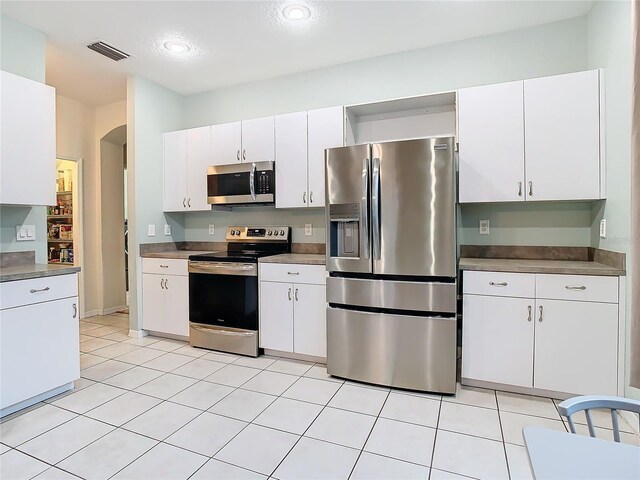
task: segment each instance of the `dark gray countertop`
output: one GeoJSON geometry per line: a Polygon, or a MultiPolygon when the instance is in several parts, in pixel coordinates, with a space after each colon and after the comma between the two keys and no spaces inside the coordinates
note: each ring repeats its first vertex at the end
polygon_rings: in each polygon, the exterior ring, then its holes
{"type": "Polygon", "coordinates": [[[325,254],[300,254],[292,253],[290,254],[283,254],[264,257],[259,259],[259,263],[299,264],[318,265],[325,265],[326,259],[325,254]]]}
{"type": "Polygon", "coordinates": [[[24,265],[0,268],[0,282],[5,282],[28,279],[69,274],[75,273],[81,271],[80,267],[74,266],[43,264],[32,264],[28,265],[24,265]]]}
{"type": "Polygon", "coordinates": [[[459,265],[460,270],[479,271],[489,271],[523,273],[538,273],[580,275],[626,276],[626,271],[607,265],[591,261],[547,260],[507,259],[473,258],[460,258],[459,265]]]}

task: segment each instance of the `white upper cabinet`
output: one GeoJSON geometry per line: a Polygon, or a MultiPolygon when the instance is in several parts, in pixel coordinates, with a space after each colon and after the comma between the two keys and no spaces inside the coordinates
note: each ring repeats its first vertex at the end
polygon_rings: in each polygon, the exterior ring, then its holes
{"type": "Polygon", "coordinates": [[[56,164],[55,89],[42,83],[2,71],[1,76],[0,102],[1,106],[0,135],[0,204],[29,205],[52,205],[56,203],[55,192],[56,164]]]}
{"type": "Polygon", "coordinates": [[[344,146],[344,115],[342,106],[338,106],[276,116],[276,208],[323,207],[325,203],[324,149],[344,146]]]}
{"type": "Polygon", "coordinates": [[[307,182],[307,111],[275,116],[276,142],[275,146],[276,156],[276,208],[282,208],[305,207],[308,201],[307,182]]]}
{"type": "Polygon", "coordinates": [[[584,200],[600,198],[600,124],[599,71],[589,71],[528,80],[524,80],[524,96],[527,200],[584,200]]]}
{"type": "Polygon", "coordinates": [[[307,206],[312,207],[316,206],[323,207],[325,203],[325,158],[324,153],[325,149],[344,146],[344,107],[337,106],[307,111],[308,131],[308,201],[307,206]]]}
{"type": "Polygon", "coordinates": [[[242,121],[242,149],[241,156],[242,162],[255,162],[274,161],[275,149],[274,116],[242,121]]]}
{"type": "Polygon", "coordinates": [[[215,125],[211,126],[212,156],[210,166],[214,166],[237,163],[241,161],[242,137],[242,129],[241,122],[232,122],[223,124],[215,125]]]}
{"type": "Polygon", "coordinates": [[[604,160],[601,156],[601,124],[600,71],[593,70],[515,82],[463,89],[458,92],[459,168],[459,198],[461,203],[482,202],[572,200],[591,200],[604,198],[604,160]]]}
{"type": "Polygon", "coordinates": [[[207,169],[211,161],[211,150],[212,146],[211,137],[211,127],[207,126],[187,130],[186,146],[187,150],[187,187],[188,199],[187,206],[189,211],[204,211],[211,210],[211,206],[207,201],[207,169]]]}
{"type": "Polygon", "coordinates": [[[187,134],[185,130],[165,133],[163,137],[164,141],[164,176],[163,209],[165,212],[186,211],[188,194],[187,191],[187,151],[186,144],[187,134]]]}
{"type": "Polygon", "coordinates": [[[460,90],[458,94],[459,162],[459,199],[461,203],[519,201],[524,200],[524,137],[523,114],[523,82],[511,82],[502,84],[482,86],[460,90]]]}
{"type": "Polygon", "coordinates": [[[203,127],[166,133],[164,135],[164,181],[163,208],[164,212],[199,211],[211,210],[211,206],[207,202],[207,168],[211,159],[211,127],[203,127]]]}

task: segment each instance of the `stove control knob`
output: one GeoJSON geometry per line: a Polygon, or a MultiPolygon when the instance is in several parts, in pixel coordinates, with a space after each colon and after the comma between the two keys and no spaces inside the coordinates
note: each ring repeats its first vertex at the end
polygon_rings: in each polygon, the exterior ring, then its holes
{"type": "Polygon", "coordinates": [[[236,235],[235,234],[235,231],[233,230],[232,230],[228,233],[232,236],[236,235]]]}
{"type": "Polygon", "coordinates": [[[235,233],[236,235],[240,235],[240,231],[238,230],[236,230],[235,233]]]}
{"type": "Polygon", "coordinates": [[[285,232],[284,230],[280,230],[280,235],[284,236],[285,232]]]}
{"type": "Polygon", "coordinates": [[[272,231],[270,230],[268,230],[267,233],[268,236],[271,236],[272,235],[272,231]]]}

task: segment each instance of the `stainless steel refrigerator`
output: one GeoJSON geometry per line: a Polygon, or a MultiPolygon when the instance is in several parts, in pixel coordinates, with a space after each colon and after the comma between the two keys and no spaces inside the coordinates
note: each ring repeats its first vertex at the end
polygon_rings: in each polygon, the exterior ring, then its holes
{"type": "Polygon", "coordinates": [[[361,145],[330,149],[325,152],[327,240],[326,262],[329,275],[327,282],[327,368],[330,375],[376,384],[425,391],[456,393],[456,276],[457,272],[456,239],[456,185],[453,138],[424,139],[361,145]]]}

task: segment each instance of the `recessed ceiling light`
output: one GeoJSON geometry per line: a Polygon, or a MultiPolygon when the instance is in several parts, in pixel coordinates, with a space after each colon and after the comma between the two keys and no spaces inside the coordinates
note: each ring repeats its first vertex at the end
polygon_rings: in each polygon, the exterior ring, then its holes
{"type": "Polygon", "coordinates": [[[168,41],[164,43],[164,47],[170,52],[174,54],[184,54],[190,51],[191,49],[189,45],[183,42],[173,40],[175,41],[168,41]]]}
{"type": "Polygon", "coordinates": [[[287,20],[296,21],[301,21],[306,19],[310,17],[311,13],[309,9],[305,6],[301,5],[288,5],[282,10],[282,14],[287,20]]]}

